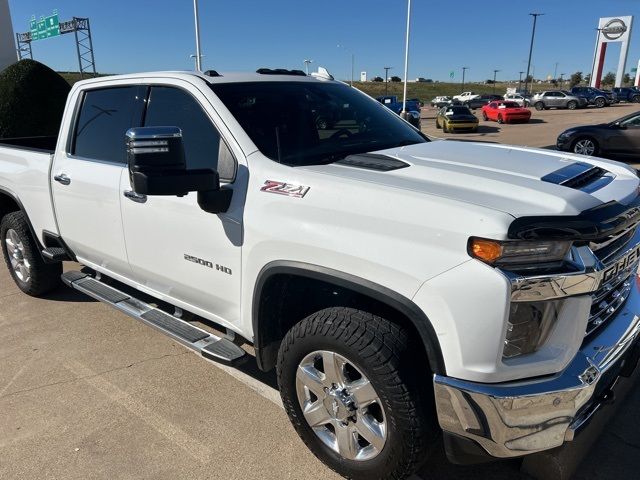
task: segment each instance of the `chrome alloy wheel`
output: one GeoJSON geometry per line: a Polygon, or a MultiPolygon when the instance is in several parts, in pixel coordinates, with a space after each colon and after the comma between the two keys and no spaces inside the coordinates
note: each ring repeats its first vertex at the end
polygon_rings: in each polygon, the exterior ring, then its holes
{"type": "Polygon", "coordinates": [[[5,243],[7,248],[7,252],[10,260],[11,265],[18,279],[25,283],[30,280],[30,275],[31,265],[24,254],[25,248],[16,231],[10,228],[6,233],[5,243]]]}
{"type": "Polygon", "coordinates": [[[593,155],[596,149],[595,143],[590,139],[586,138],[580,140],[575,143],[574,148],[574,153],[590,156],[593,155]]]}
{"type": "Polygon", "coordinates": [[[322,350],[310,353],[300,362],[296,375],[296,388],[299,404],[306,420],[323,443],[346,459],[360,461],[373,459],[382,451],[387,439],[387,426],[382,403],[370,382],[362,372],[346,358],[336,353],[322,350]]]}

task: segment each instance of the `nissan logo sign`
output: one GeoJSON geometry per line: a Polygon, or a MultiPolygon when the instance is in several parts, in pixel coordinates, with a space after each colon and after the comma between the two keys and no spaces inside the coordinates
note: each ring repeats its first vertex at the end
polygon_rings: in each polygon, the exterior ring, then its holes
{"type": "Polygon", "coordinates": [[[613,19],[608,22],[601,30],[602,34],[609,40],[617,40],[627,31],[627,27],[625,23],[620,19],[613,19]]]}

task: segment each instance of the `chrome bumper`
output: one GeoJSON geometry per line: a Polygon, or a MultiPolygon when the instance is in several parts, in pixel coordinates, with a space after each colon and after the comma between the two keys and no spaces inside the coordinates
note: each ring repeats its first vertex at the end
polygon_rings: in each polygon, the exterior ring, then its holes
{"type": "Polygon", "coordinates": [[[482,384],[436,375],[434,379],[435,396],[439,423],[444,431],[473,440],[492,456],[505,458],[525,455],[553,448],[573,439],[575,432],[583,426],[599,408],[619,376],[622,369],[628,370],[635,368],[639,351],[637,339],[640,333],[640,296],[639,281],[635,273],[631,278],[631,292],[625,303],[608,323],[602,326],[593,337],[587,340],[573,360],[565,370],[555,376],[501,384],[482,384]]]}

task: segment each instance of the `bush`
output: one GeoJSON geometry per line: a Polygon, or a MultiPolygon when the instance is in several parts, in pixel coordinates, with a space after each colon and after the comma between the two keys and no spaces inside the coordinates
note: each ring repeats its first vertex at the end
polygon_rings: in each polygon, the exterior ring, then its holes
{"type": "Polygon", "coordinates": [[[67,96],[71,87],[60,75],[48,67],[34,60],[24,59],[6,68],[0,75],[0,138],[28,137],[33,136],[54,136],[58,134],[67,96]]]}

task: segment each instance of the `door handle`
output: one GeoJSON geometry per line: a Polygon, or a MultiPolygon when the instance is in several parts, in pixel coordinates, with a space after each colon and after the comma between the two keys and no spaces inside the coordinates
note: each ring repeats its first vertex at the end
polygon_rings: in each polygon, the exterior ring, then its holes
{"type": "Polygon", "coordinates": [[[63,185],[68,185],[71,183],[71,179],[65,174],[64,173],[54,176],[54,180],[59,183],[63,185]]]}
{"type": "Polygon", "coordinates": [[[145,203],[147,200],[147,196],[143,194],[138,194],[132,191],[128,190],[124,192],[124,196],[137,203],[145,203]]]}

